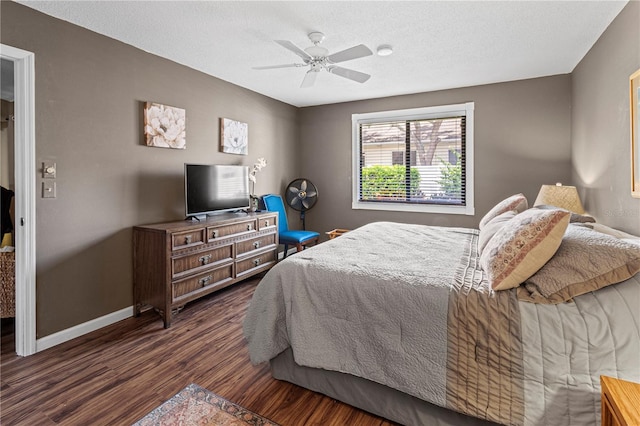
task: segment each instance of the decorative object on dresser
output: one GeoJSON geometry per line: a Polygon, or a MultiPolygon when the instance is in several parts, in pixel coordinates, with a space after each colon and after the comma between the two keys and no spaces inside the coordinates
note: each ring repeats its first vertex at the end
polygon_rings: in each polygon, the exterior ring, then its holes
{"type": "Polygon", "coordinates": [[[169,106],[157,103],[146,102],[144,110],[144,133],[147,146],[168,148],[181,149],[186,149],[186,111],[183,109],[169,106]]]}
{"type": "Polygon", "coordinates": [[[264,158],[258,158],[251,168],[248,178],[251,183],[251,188],[250,197],[251,203],[248,211],[256,211],[258,208],[258,202],[259,200],[255,193],[255,185],[257,181],[256,174],[264,168],[268,164],[264,158]]]}
{"type": "Polygon", "coordinates": [[[133,227],[134,304],[136,317],[147,306],[155,308],[163,318],[165,328],[170,327],[173,313],[189,302],[239,281],[269,269],[276,263],[278,243],[278,221],[276,212],[244,214],[227,213],[211,216],[206,220],[196,222],[180,221],[133,227]]]}
{"type": "Polygon", "coordinates": [[[221,147],[221,151],[225,153],[237,154],[244,155],[248,155],[248,124],[226,118],[221,118],[220,127],[221,135],[220,139],[221,147]]]}
{"type": "Polygon", "coordinates": [[[624,380],[606,376],[600,376],[601,388],[601,400],[602,426],[625,426],[640,425],[640,383],[631,382],[624,380]]]}

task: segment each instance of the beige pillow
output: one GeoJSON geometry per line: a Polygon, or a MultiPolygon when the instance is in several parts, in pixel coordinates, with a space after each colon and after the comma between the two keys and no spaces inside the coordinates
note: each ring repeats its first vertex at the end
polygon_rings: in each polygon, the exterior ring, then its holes
{"type": "Polygon", "coordinates": [[[485,272],[492,289],[497,290],[504,290],[518,286],[542,267],[554,254],[558,248],[569,223],[570,213],[562,210],[547,210],[529,209],[517,215],[505,224],[490,240],[480,257],[480,265],[485,272]]]}
{"type": "Polygon", "coordinates": [[[510,220],[518,214],[518,211],[512,210],[503,213],[490,220],[480,231],[478,241],[478,252],[481,253],[484,249],[492,237],[510,220]]]}
{"type": "Polygon", "coordinates": [[[526,198],[522,193],[511,196],[495,205],[480,221],[478,228],[482,230],[485,225],[492,219],[496,217],[505,212],[514,210],[519,213],[525,211],[528,207],[528,203],[526,198]]]}
{"type": "Polygon", "coordinates": [[[518,299],[535,303],[554,304],[568,301],[575,297],[628,279],[640,271],[640,245],[633,244],[632,239],[621,239],[580,226],[570,225],[567,230],[560,246],[556,253],[541,269],[528,279],[524,285],[518,289],[518,299]]]}

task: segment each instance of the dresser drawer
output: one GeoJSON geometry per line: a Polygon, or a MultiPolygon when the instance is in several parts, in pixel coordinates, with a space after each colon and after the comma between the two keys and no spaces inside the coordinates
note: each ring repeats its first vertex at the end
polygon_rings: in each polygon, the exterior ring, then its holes
{"type": "Polygon", "coordinates": [[[175,301],[190,294],[209,287],[221,284],[227,281],[231,281],[233,278],[233,263],[231,263],[192,277],[178,281],[172,283],[173,300],[175,301]]]}
{"type": "Polygon", "coordinates": [[[205,228],[201,228],[193,230],[173,233],[171,236],[172,240],[172,249],[173,251],[204,244],[206,237],[205,232],[205,228]]]}
{"type": "Polygon", "coordinates": [[[245,234],[251,232],[255,232],[257,229],[257,219],[253,218],[248,218],[248,219],[230,224],[213,226],[207,227],[207,234],[208,242],[211,242],[225,238],[245,234]]]}
{"type": "Polygon", "coordinates": [[[210,267],[219,264],[233,260],[233,244],[230,243],[223,246],[219,246],[211,249],[172,258],[172,277],[175,279],[210,267]]]}
{"type": "Polygon", "coordinates": [[[272,215],[274,216],[264,216],[259,218],[258,221],[258,230],[262,231],[267,229],[274,228],[274,230],[277,226],[277,214],[272,215]]]}
{"type": "Polygon", "coordinates": [[[251,257],[245,260],[239,261],[236,262],[236,277],[238,278],[248,273],[253,272],[257,269],[261,269],[275,264],[276,258],[276,250],[270,250],[251,257]]]}
{"type": "Polygon", "coordinates": [[[274,233],[272,234],[264,235],[259,237],[237,242],[236,245],[236,257],[243,257],[251,254],[251,252],[266,248],[272,245],[275,246],[276,234],[274,233]]]}

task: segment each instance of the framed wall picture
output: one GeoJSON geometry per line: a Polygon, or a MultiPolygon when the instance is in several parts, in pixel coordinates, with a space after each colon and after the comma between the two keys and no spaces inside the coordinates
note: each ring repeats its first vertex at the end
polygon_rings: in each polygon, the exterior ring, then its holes
{"type": "Polygon", "coordinates": [[[180,149],[186,149],[186,111],[183,109],[152,102],[146,102],[144,109],[144,135],[147,146],[180,149]]]}
{"type": "Polygon", "coordinates": [[[221,132],[221,151],[225,153],[237,154],[244,155],[248,155],[248,124],[226,118],[221,118],[221,122],[220,126],[221,132]]]}
{"type": "Polygon", "coordinates": [[[631,158],[632,196],[636,198],[640,198],[640,69],[630,76],[630,87],[631,135],[631,158]]]}

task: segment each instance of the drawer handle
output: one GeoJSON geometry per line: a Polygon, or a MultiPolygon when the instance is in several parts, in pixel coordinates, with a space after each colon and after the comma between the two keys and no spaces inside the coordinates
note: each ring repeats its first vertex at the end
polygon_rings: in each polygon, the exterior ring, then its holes
{"type": "Polygon", "coordinates": [[[213,230],[211,236],[212,239],[217,238],[219,234],[218,230],[213,230]]]}
{"type": "Polygon", "coordinates": [[[211,259],[212,259],[212,255],[210,254],[206,255],[204,255],[199,258],[199,262],[200,261],[202,265],[204,265],[208,264],[211,259]]]}
{"type": "Polygon", "coordinates": [[[202,278],[197,282],[203,286],[205,286],[210,280],[211,282],[212,277],[213,276],[209,275],[207,276],[202,278]]]}
{"type": "Polygon", "coordinates": [[[190,244],[192,241],[192,237],[191,235],[187,235],[185,238],[185,244],[190,244]]]}
{"type": "Polygon", "coordinates": [[[251,231],[253,229],[252,224],[248,224],[247,227],[247,231],[251,231]]]}
{"type": "Polygon", "coordinates": [[[259,258],[255,259],[254,262],[255,266],[259,266],[261,262],[261,259],[259,258]]]}
{"type": "Polygon", "coordinates": [[[264,226],[267,227],[269,226],[269,220],[265,220],[264,222],[264,226]]]}
{"type": "Polygon", "coordinates": [[[257,241],[253,243],[254,248],[257,249],[260,247],[260,243],[261,242],[257,241]]]}

